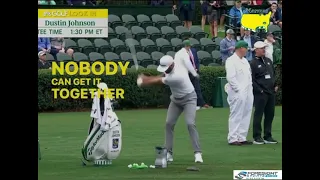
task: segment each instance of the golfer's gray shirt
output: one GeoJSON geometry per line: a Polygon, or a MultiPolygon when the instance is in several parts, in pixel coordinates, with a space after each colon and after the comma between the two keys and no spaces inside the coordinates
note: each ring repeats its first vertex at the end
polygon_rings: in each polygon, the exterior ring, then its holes
{"type": "Polygon", "coordinates": [[[193,92],[194,91],[194,87],[191,82],[189,78],[189,76],[184,73],[179,73],[179,71],[174,71],[169,74],[165,74],[165,77],[162,78],[162,82],[170,87],[171,92],[174,98],[181,98],[193,92]]]}

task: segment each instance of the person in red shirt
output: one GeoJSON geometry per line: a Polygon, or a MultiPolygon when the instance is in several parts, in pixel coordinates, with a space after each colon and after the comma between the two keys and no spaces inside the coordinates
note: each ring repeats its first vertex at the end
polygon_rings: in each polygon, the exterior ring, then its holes
{"type": "Polygon", "coordinates": [[[252,5],[262,5],[263,1],[264,0],[252,0],[252,5]]]}

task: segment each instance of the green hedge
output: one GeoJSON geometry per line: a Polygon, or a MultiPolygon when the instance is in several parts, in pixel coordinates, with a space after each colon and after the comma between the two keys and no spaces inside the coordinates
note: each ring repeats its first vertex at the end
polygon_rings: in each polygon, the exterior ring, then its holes
{"type": "MultiPolygon", "coordinates": [[[[131,69],[129,69],[126,76],[118,74],[111,76],[100,76],[98,77],[93,75],[81,76],[81,78],[101,78],[103,82],[106,82],[110,88],[123,88],[125,91],[125,99],[118,99],[120,109],[121,108],[145,108],[166,107],[170,101],[169,97],[170,91],[168,87],[159,87],[137,88],[136,81],[137,75],[142,72],[146,74],[154,75],[158,74],[155,69],[142,69],[138,71],[131,69]]],[[[90,99],[85,100],[77,99],[78,100],[70,99],[54,99],[51,89],[56,87],[51,84],[51,78],[77,78],[80,76],[54,76],[51,74],[51,70],[38,70],[38,111],[65,110],[78,110],[87,108],[91,108],[92,100],[90,99]]],[[[216,77],[225,77],[225,71],[224,67],[202,67],[200,71],[201,80],[200,78],[202,93],[206,102],[210,104],[213,100],[213,95],[214,81],[216,77]]],[[[66,88],[70,89],[75,88],[96,88],[93,84],[85,86],[61,86],[58,88],[66,88]]],[[[281,83],[280,84],[280,89],[277,95],[277,104],[282,104],[281,91],[281,83]]],[[[281,76],[278,76],[277,81],[281,82],[281,76]]],[[[277,72],[281,72],[281,68],[277,68],[277,72]]]]}

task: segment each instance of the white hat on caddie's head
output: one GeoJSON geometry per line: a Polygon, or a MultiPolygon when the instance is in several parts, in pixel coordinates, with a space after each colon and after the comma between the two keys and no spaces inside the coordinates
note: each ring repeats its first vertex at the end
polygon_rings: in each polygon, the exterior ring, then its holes
{"type": "Polygon", "coordinates": [[[170,55],[167,55],[163,56],[160,60],[159,65],[157,69],[159,72],[165,72],[174,61],[172,57],[170,55]]]}
{"type": "Polygon", "coordinates": [[[257,41],[254,45],[254,49],[258,49],[263,48],[269,45],[261,41],[257,41]]]}
{"type": "Polygon", "coordinates": [[[103,90],[103,91],[108,89],[108,87],[106,83],[102,82],[98,84],[97,87],[102,90],[103,90]]]}

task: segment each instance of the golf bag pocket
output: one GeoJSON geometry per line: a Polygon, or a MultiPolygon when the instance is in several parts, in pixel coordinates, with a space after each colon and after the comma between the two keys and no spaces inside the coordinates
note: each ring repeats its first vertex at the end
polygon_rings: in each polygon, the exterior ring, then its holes
{"type": "Polygon", "coordinates": [[[88,161],[101,160],[108,160],[106,159],[112,160],[117,158],[120,154],[122,142],[122,132],[121,123],[118,119],[118,124],[114,126],[108,130],[104,130],[104,129],[103,127],[102,129],[100,124],[95,124],[91,130],[86,140],[82,149],[82,154],[84,159],[88,161]]]}

